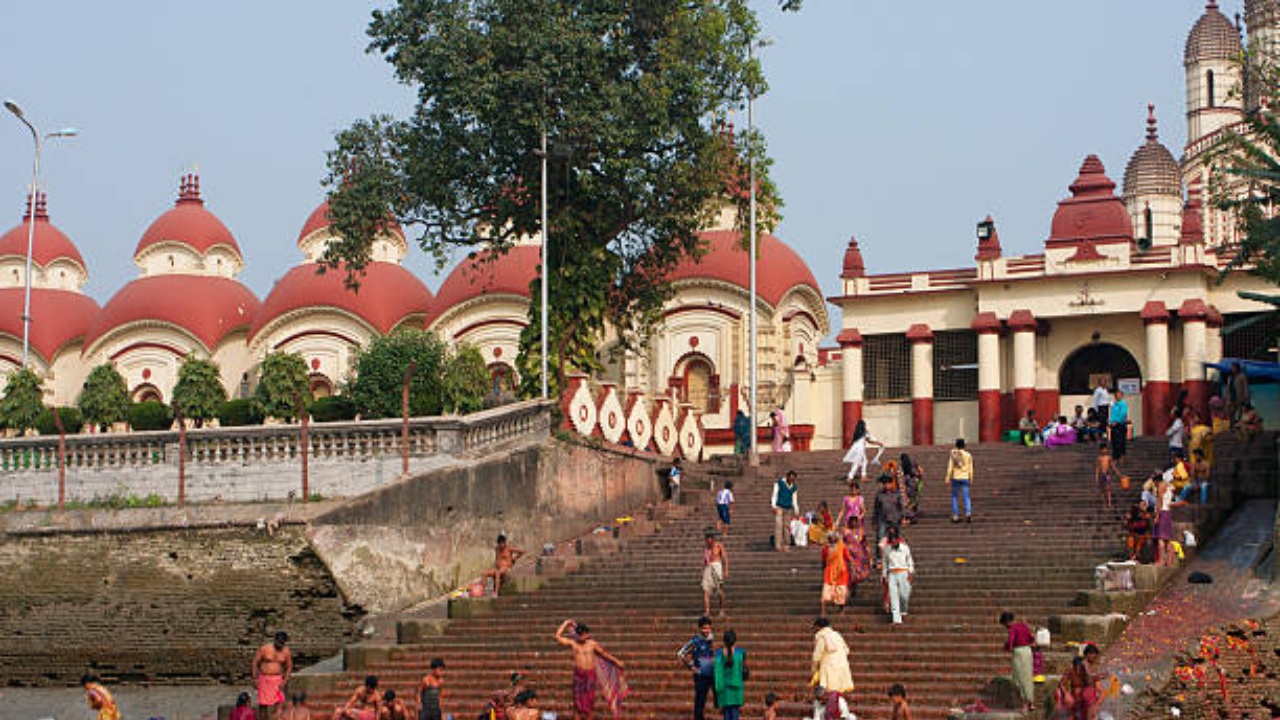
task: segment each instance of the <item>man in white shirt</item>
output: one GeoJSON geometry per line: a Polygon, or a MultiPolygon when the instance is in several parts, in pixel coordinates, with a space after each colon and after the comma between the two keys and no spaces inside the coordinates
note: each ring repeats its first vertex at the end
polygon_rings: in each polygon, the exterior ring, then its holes
{"type": "Polygon", "coordinates": [[[668,480],[671,502],[676,505],[680,504],[681,479],[682,479],[681,458],[675,458],[668,475],[668,480]]]}
{"type": "Polygon", "coordinates": [[[911,589],[914,576],[914,564],[910,549],[902,540],[899,529],[895,526],[890,526],[882,553],[882,573],[888,586],[893,625],[902,624],[902,617],[908,614],[911,589]]]}
{"type": "Polygon", "coordinates": [[[1110,405],[1112,404],[1112,398],[1110,393],[1103,382],[1099,382],[1092,396],[1092,406],[1102,420],[1104,424],[1109,422],[1110,405]]]}
{"type": "Polygon", "coordinates": [[[771,500],[771,506],[775,516],[775,526],[774,537],[775,549],[784,552],[789,551],[789,544],[784,519],[788,514],[794,517],[799,517],[799,502],[795,471],[791,470],[783,477],[778,478],[774,484],[771,500]]]}

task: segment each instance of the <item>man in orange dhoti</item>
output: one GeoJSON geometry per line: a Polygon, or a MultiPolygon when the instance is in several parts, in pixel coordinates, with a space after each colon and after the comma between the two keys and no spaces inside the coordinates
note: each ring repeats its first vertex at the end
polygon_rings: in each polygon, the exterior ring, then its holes
{"type": "Polygon", "coordinates": [[[260,717],[266,720],[273,720],[286,701],[284,690],[293,671],[293,662],[291,650],[287,647],[288,635],[284,632],[276,632],[273,642],[262,646],[255,655],[252,671],[256,686],[260,717]]]}

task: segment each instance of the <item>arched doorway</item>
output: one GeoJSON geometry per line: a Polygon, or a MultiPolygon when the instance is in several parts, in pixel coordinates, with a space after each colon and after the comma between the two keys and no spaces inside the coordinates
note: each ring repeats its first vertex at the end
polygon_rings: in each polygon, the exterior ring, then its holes
{"type": "Polygon", "coordinates": [[[680,379],[681,399],[691,404],[697,411],[705,414],[718,412],[719,396],[718,377],[711,362],[706,356],[699,354],[691,354],[682,361],[680,370],[677,375],[680,379]]]}
{"type": "Polygon", "coordinates": [[[312,398],[317,399],[325,397],[329,397],[333,395],[333,384],[326,376],[320,373],[312,373],[310,377],[310,389],[312,398]]]}
{"type": "Polygon", "coordinates": [[[150,384],[144,384],[137,387],[133,393],[134,402],[139,403],[149,401],[163,402],[163,398],[158,388],[150,384]]]}
{"type": "Polygon", "coordinates": [[[1101,381],[1109,388],[1115,390],[1118,380],[1127,379],[1141,380],[1141,371],[1137,360],[1123,347],[1110,343],[1092,343],[1076,350],[1065,359],[1059,371],[1059,390],[1061,396],[1090,395],[1101,381]]]}
{"type": "Polygon", "coordinates": [[[514,369],[505,363],[495,362],[488,366],[489,373],[491,378],[491,392],[496,396],[514,395],[516,388],[516,381],[514,369]]]}

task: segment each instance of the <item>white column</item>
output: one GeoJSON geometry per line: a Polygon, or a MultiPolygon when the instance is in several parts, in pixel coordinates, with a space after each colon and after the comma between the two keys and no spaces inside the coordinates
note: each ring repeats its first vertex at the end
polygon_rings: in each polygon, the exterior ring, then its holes
{"type": "Polygon", "coordinates": [[[914,342],[911,347],[912,364],[911,369],[911,395],[913,399],[933,399],[933,342],[914,342]]]}
{"type": "Polygon", "coordinates": [[[863,357],[861,344],[850,344],[842,347],[841,370],[842,387],[841,398],[843,402],[861,402],[864,396],[863,379],[863,357]]]}
{"type": "MultiPolygon", "coordinates": [[[[1170,382],[1170,375],[1168,325],[1164,322],[1150,322],[1145,326],[1146,376],[1146,382],[1170,382]]],[[[1203,342],[1203,333],[1200,341],[1203,342]]],[[[1203,324],[1200,329],[1203,332],[1203,324]]]]}
{"type": "Polygon", "coordinates": [[[1036,387],[1035,346],[1036,338],[1034,328],[1029,329],[1018,329],[1013,334],[1013,389],[1032,389],[1036,387]]]}
{"type": "MultiPolygon", "coordinates": [[[[1208,345],[1209,341],[1206,323],[1203,319],[1189,319],[1184,322],[1182,327],[1183,345],[1182,379],[1184,383],[1190,381],[1205,380],[1206,374],[1203,363],[1208,359],[1209,351],[1208,345]]],[[[1220,333],[1216,328],[1214,333],[1220,340],[1220,333]]]]}
{"type": "Polygon", "coordinates": [[[978,391],[1001,391],[1001,364],[999,340],[999,335],[994,332],[983,332],[978,335],[978,391]]]}

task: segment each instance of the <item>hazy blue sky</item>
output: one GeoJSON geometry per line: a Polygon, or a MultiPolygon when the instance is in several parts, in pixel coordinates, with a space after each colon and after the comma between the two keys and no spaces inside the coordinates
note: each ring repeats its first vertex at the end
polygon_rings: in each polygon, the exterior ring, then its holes
{"type": "MultiPolygon", "coordinates": [[[[828,295],[838,291],[839,265],[848,236],[859,237],[870,272],[966,266],[973,262],[975,222],[994,214],[1006,253],[1035,252],[1046,238],[1053,211],[1086,154],[1097,153],[1118,183],[1130,153],[1142,142],[1147,102],[1156,102],[1162,140],[1179,156],[1185,139],[1182,51],[1187,32],[1203,10],[1204,0],[913,0],[807,0],[804,13],[782,14],[758,0],[772,46],[764,55],[772,90],[757,106],[757,120],[767,132],[786,209],[778,234],[801,251],[828,295]]],[[[371,112],[406,112],[412,99],[379,57],[366,55],[364,31],[372,5],[348,1],[303,2],[130,0],[122,3],[12,0],[0,4],[0,97],[15,98],[46,131],[68,123],[81,129],[82,137],[47,147],[45,171],[52,218],[78,244],[90,268],[89,292],[101,302],[137,273],[130,256],[142,232],[176,197],[179,171],[198,164],[207,206],[229,226],[246,254],[245,282],[261,297],[300,256],[294,244],[303,221],[321,198],[320,180],[334,131],[371,112]]],[[[31,143],[24,127],[6,113],[0,116],[0,232],[18,223],[30,175],[31,143]]],[[[440,281],[424,254],[416,250],[408,263],[434,290],[440,281]]],[[[1236,13],[1243,0],[1225,0],[1223,11],[1236,13]]]]}

